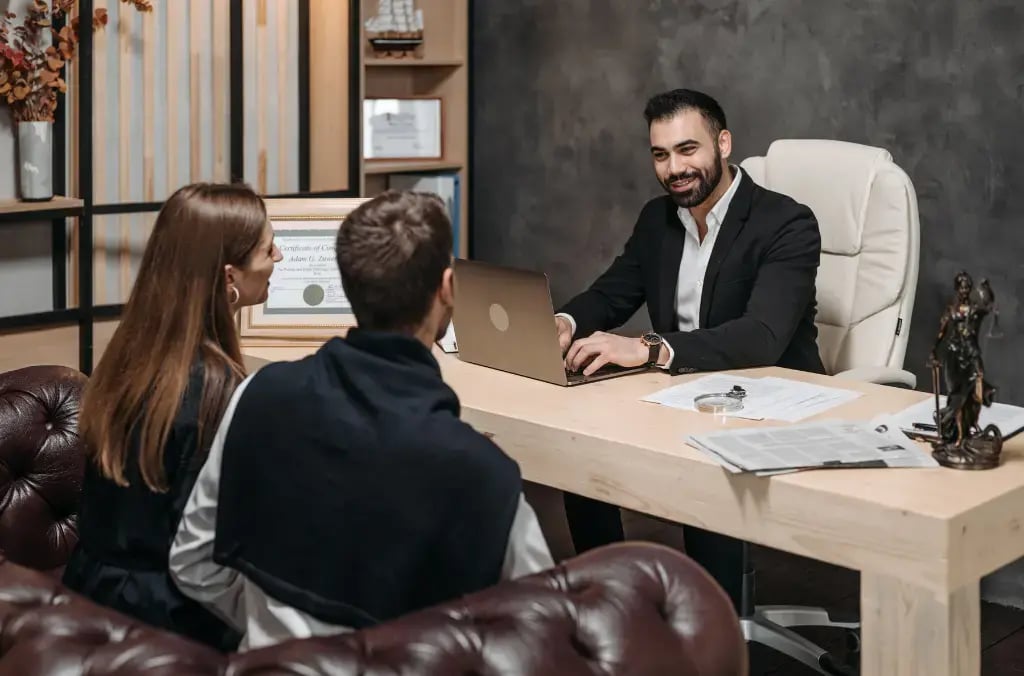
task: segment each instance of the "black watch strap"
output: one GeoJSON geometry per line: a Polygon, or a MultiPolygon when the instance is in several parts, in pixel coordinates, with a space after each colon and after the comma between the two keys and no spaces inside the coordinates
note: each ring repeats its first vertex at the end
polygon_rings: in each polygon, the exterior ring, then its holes
{"type": "Polygon", "coordinates": [[[661,343],[649,345],[649,351],[648,366],[656,366],[660,355],[661,347],[661,343]]]}

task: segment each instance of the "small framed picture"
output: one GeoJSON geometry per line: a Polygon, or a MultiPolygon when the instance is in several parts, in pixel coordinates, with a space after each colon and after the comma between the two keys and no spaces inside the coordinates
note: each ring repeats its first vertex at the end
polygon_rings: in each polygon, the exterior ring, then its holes
{"type": "Polygon", "coordinates": [[[366,98],[363,103],[363,156],[367,161],[382,160],[443,159],[442,102],[440,98],[428,97],[411,97],[407,98],[366,98]]]}
{"type": "Polygon", "coordinates": [[[269,339],[323,342],[355,325],[355,317],[344,293],[336,260],[336,240],[338,231],[347,215],[369,198],[348,198],[312,199],[266,199],[268,214],[275,233],[275,241],[283,257],[276,265],[272,274],[266,300],[261,304],[241,308],[239,318],[241,339],[248,345],[257,344],[251,339],[269,339]]]}

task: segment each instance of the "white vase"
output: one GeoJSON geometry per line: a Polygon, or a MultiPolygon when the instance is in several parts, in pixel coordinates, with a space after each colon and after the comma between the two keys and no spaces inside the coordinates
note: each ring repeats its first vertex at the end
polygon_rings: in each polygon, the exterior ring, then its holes
{"type": "Polygon", "coordinates": [[[18,132],[19,187],[21,199],[27,201],[46,201],[53,198],[52,185],[52,123],[47,121],[22,121],[17,124],[18,132]]]}

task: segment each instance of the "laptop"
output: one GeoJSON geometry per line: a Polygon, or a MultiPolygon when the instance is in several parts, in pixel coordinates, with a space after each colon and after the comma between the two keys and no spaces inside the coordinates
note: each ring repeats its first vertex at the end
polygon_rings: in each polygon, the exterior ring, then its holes
{"type": "Polygon", "coordinates": [[[650,370],[648,366],[628,367],[606,365],[590,376],[568,371],[559,345],[548,279],[541,273],[456,258],[454,269],[455,299],[453,318],[460,360],[563,386],[573,386],[650,370]]]}

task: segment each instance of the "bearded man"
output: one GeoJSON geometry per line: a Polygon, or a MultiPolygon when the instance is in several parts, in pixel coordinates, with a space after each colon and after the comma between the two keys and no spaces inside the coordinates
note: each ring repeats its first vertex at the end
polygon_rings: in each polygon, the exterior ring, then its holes
{"type": "MultiPolygon", "coordinates": [[[[622,252],[590,287],[559,309],[555,318],[567,368],[589,374],[608,364],[630,367],[647,364],[677,374],[776,365],[809,372],[824,373],[817,345],[815,285],[821,246],[818,224],[809,207],[758,185],[737,166],[729,163],[733,144],[723,108],[710,96],[693,90],[679,89],[652,96],[645,108],[655,175],[668,194],[646,202],[622,252]],[[653,329],[638,338],[606,333],[627,321],[646,303],[653,329]]],[[[686,528],[686,551],[712,574],[740,606],[742,555],[741,542],[694,528],[686,528]]],[[[617,507],[566,493],[566,511],[577,552],[623,539],[617,507]]]]}

